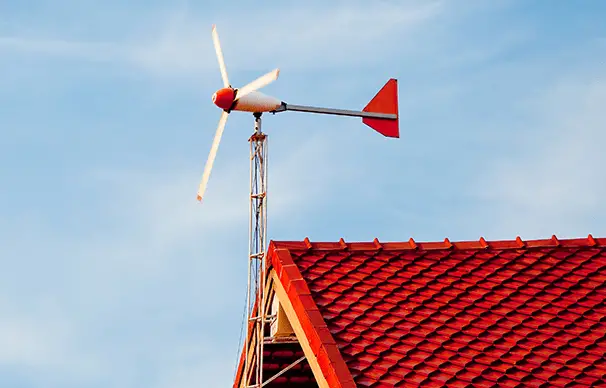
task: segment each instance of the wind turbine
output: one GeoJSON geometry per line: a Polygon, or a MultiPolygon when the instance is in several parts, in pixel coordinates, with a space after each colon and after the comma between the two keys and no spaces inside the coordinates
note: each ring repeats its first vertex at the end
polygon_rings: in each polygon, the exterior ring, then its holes
{"type": "Polygon", "coordinates": [[[279,99],[258,92],[258,90],[270,84],[278,78],[280,70],[276,69],[267,73],[239,89],[232,87],[229,81],[225,63],[216,27],[212,25],[212,37],[224,87],[215,92],[212,96],[212,102],[224,111],[221,114],[215,135],[198,190],[197,199],[202,201],[226,123],[229,114],[233,111],[242,111],[254,113],[256,117],[265,112],[277,113],[287,111],[293,111],[334,115],[362,117],[362,122],[387,137],[399,137],[397,79],[390,79],[362,111],[356,111],[287,104],[279,99]]]}

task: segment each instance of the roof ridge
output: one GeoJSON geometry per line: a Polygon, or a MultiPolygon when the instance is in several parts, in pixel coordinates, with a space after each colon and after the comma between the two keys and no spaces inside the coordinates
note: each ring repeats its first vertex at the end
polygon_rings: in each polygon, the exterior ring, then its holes
{"type": "Polygon", "coordinates": [[[346,241],[342,238],[335,242],[321,241],[312,242],[308,237],[301,241],[271,241],[276,247],[294,250],[343,250],[358,251],[395,250],[449,250],[472,249],[519,249],[555,247],[587,247],[606,246],[606,238],[595,238],[590,234],[584,238],[572,238],[560,239],[554,234],[550,238],[523,240],[519,235],[513,240],[488,240],[481,236],[478,240],[470,240],[452,241],[446,238],[442,241],[428,242],[418,242],[411,237],[408,241],[396,242],[380,242],[378,237],[371,241],[346,241]]]}

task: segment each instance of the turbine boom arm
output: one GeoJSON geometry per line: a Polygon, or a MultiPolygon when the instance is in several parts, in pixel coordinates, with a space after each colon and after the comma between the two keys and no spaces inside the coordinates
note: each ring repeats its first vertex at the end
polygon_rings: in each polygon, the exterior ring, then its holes
{"type": "Polygon", "coordinates": [[[313,106],[296,105],[283,103],[280,107],[271,113],[278,113],[288,111],[292,111],[312,113],[335,115],[368,118],[391,119],[397,119],[397,114],[370,112],[349,110],[328,108],[313,107],[313,106]]]}

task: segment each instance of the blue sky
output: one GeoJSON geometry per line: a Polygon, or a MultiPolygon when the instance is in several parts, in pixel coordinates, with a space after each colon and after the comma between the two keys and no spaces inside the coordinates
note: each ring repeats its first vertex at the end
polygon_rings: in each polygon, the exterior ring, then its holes
{"type": "Polygon", "coordinates": [[[217,22],[231,83],[239,86],[276,67],[281,68],[280,79],[262,91],[289,102],[349,109],[361,108],[391,76],[399,79],[401,139],[385,139],[355,119],[290,113],[267,117],[263,127],[270,137],[269,236],[279,240],[373,240],[450,240],[561,237],[606,236],[605,206],[606,78],[606,2],[470,1],[342,1],[214,3],[179,1],[38,1],[0,1],[0,129],[2,135],[0,204],[0,386],[17,388],[90,387],[222,387],[231,385],[237,353],[246,285],[248,149],[252,118],[244,113],[230,115],[203,206],[194,199],[220,113],[209,98],[222,85],[209,31],[217,22]]]}

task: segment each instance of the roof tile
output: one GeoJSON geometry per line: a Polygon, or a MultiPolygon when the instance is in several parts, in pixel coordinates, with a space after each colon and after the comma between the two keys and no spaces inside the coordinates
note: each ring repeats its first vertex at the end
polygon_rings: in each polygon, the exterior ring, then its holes
{"type": "Polygon", "coordinates": [[[484,386],[520,387],[525,386],[557,387],[572,384],[587,386],[606,383],[606,303],[606,240],[590,236],[579,239],[559,239],[495,241],[450,242],[381,242],[348,243],[342,240],[336,243],[298,242],[272,242],[270,249],[287,249],[300,277],[274,255],[271,263],[295,294],[306,295],[307,289],[319,313],[308,317],[316,327],[325,327],[326,332],[315,340],[319,343],[333,339],[338,346],[318,357],[327,378],[353,379],[358,387],[447,386],[455,387],[484,386]],[[342,371],[335,360],[341,357],[349,371],[342,371]]]}

